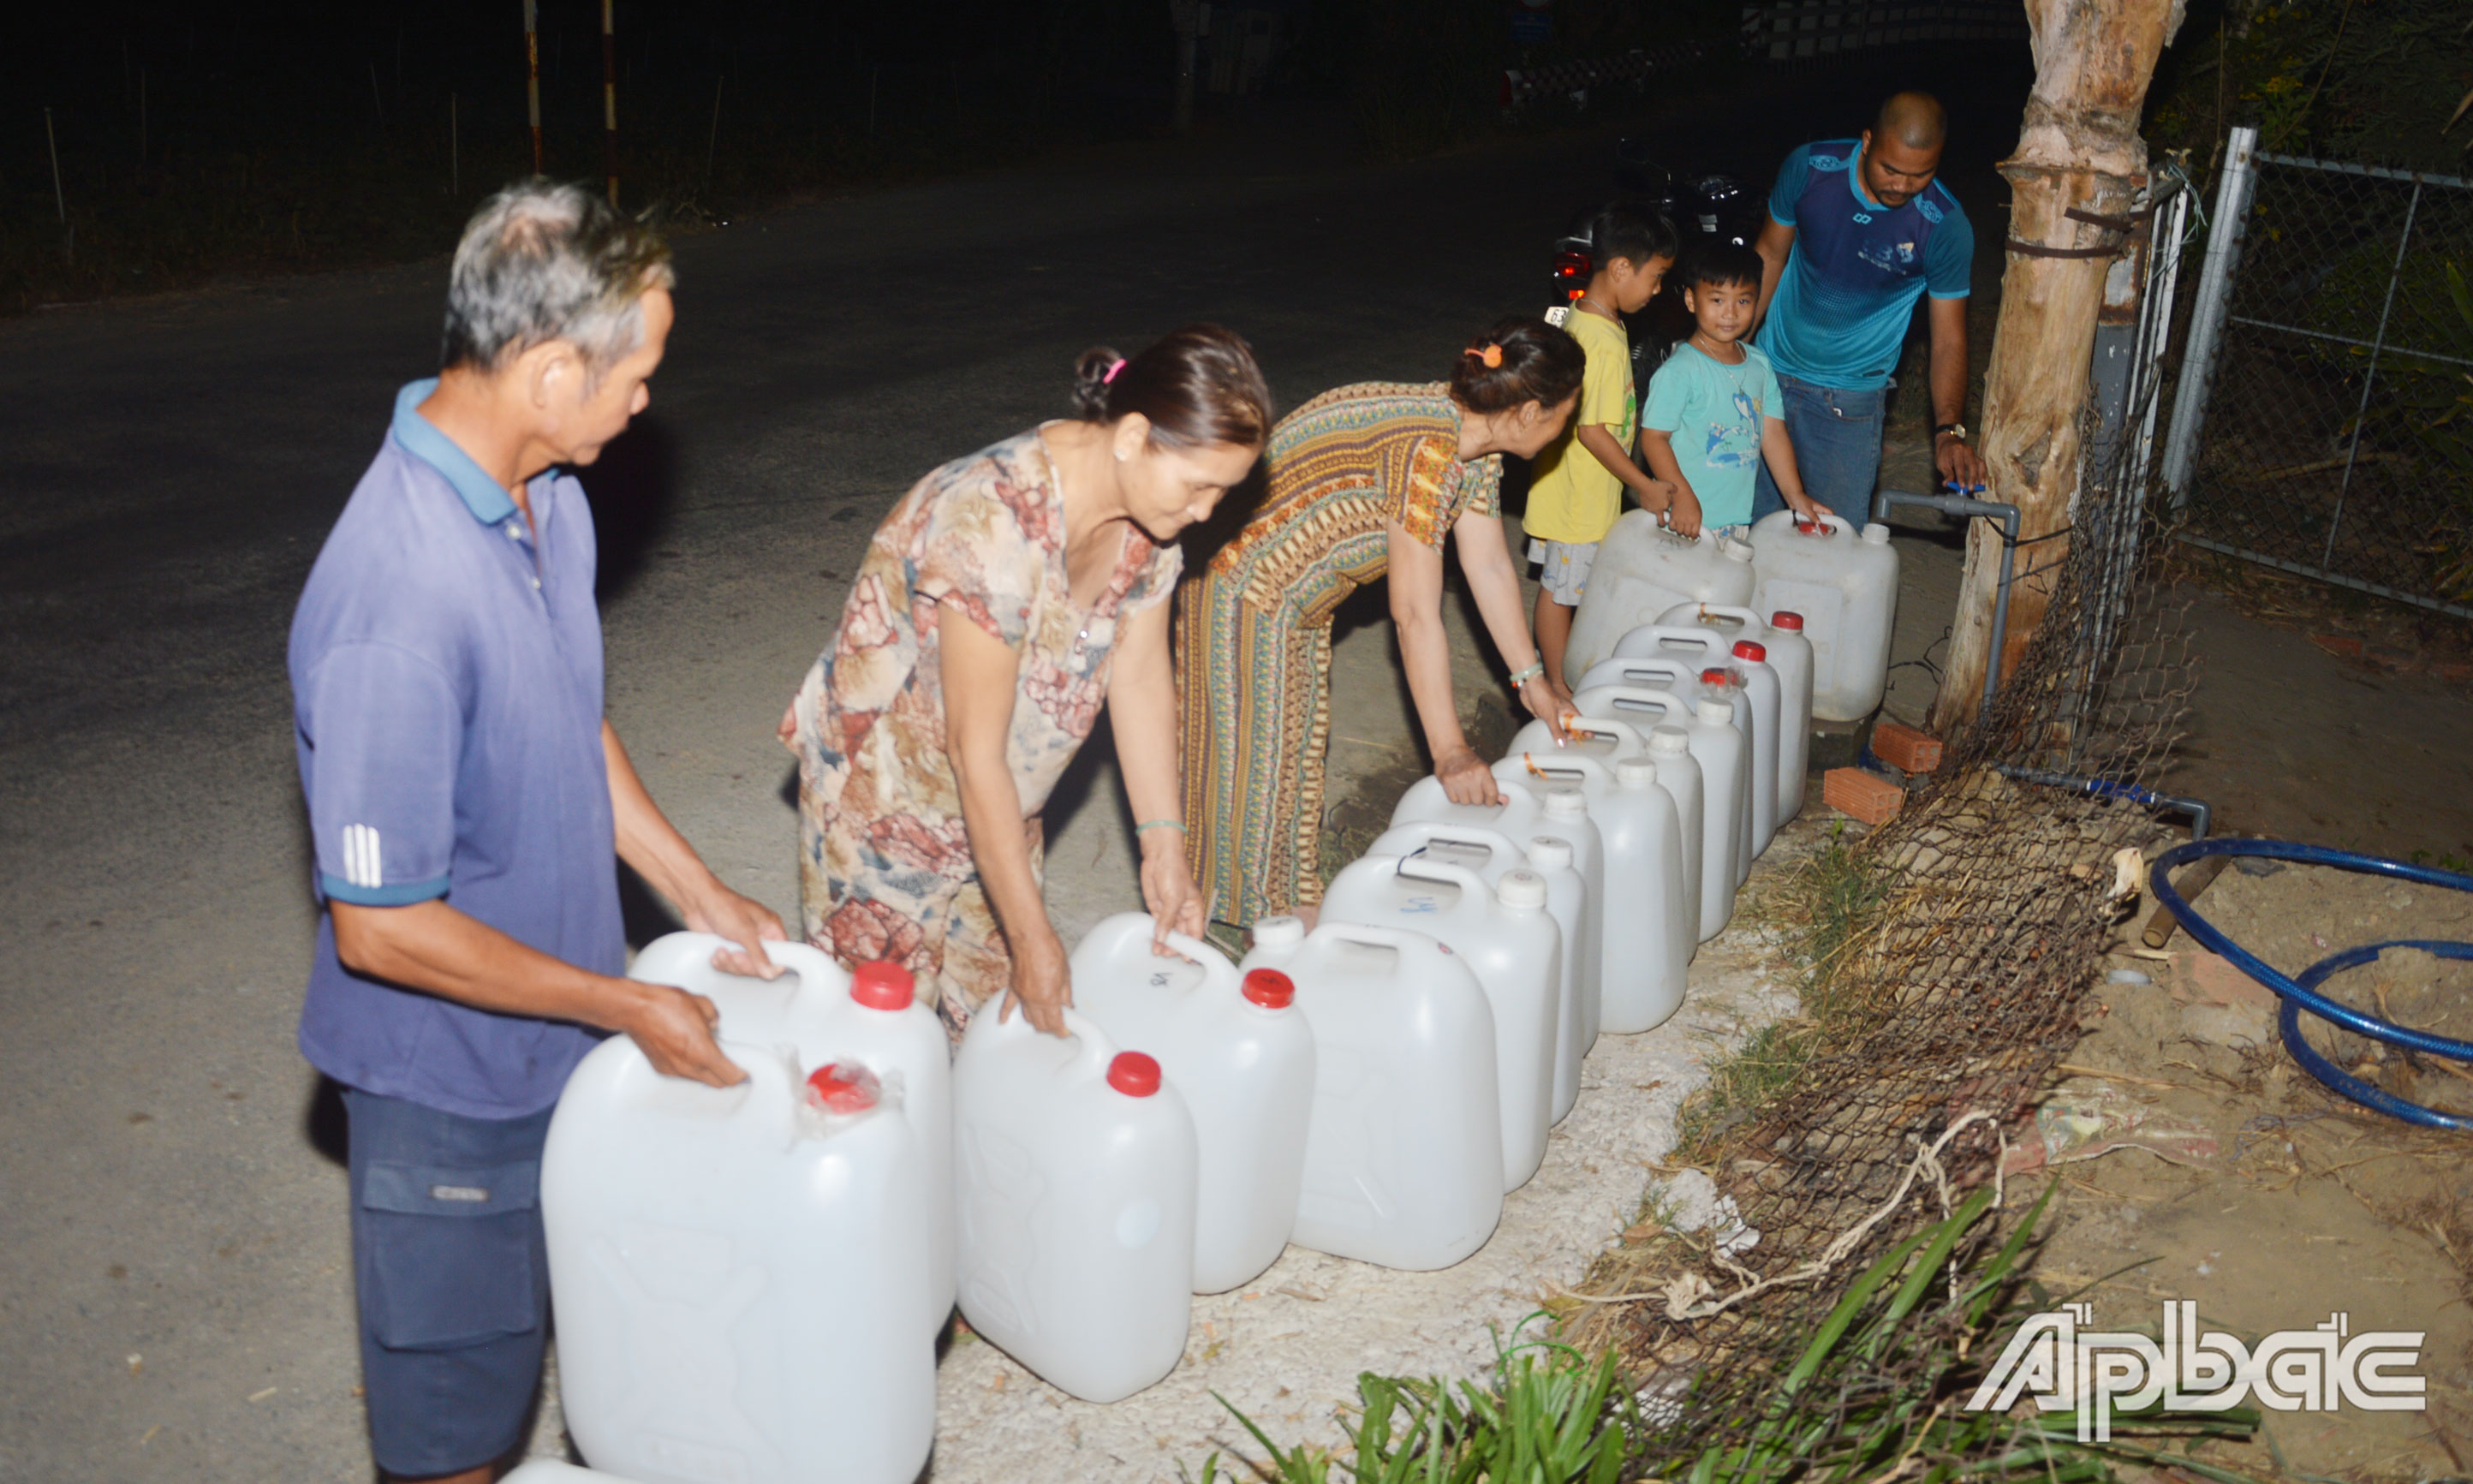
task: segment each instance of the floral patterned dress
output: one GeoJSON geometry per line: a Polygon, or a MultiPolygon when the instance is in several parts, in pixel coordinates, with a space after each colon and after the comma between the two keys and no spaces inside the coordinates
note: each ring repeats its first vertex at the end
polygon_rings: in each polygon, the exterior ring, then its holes
{"type": "Polygon", "coordinates": [[[977,878],[956,778],[948,754],[938,622],[948,604],[1017,652],[1020,675],[1005,753],[1023,809],[1035,873],[1041,865],[1038,815],[1063,771],[1093,729],[1105,698],[1120,621],[1172,594],[1182,558],[1128,522],[1118,562],[1098,600],[1087,610],[1072,602],[1065,559],[1066,520],[1057,472],[1035,430],[937,468],[906,494],[876,533],[850,593],[834,639],[810,670],[794,702],[792,749],[800,760],[802,916],[804,937],[847,966],[886,958],[909,967],[957,1037],[976,1006],[1010,984],[1010,955],[977,878]]]}

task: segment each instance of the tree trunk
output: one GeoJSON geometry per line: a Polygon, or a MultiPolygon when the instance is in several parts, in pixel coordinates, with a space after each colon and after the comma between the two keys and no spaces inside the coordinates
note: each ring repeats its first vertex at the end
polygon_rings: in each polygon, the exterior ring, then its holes
{"type": "MultiPolygon", "coordinates": [[[[2182,0],[2026,0],[2037,69],[2017,151],[2000,168],[2013,188],[2010,241],[2057,250],[2104,249],[2122,244],[2123,232],[2068,216],[2126,217],[2146,172],[2146,149],[2137,128],[2157,59],[2182,22],[2182,0]]],[[[2081,475],[2081,421],[2087,404],[2090,359],[2110,254],[2062,258],[2012,250],[2007,252],[2000,315],[1983,395],[1981,453],[1989,469],[1990,498],[2020,506],[2022,543],[2066,528],[2081,475]]],[[[1974,723],[1982,698],[2001,554],[1999,528],[1981,520],[1972,524],[1949,658],[1933,722],[1943,732],[1974,723]]],[[[2019,550],[2005,628],[2001,674],[2011,675],[2040,624],[2066,558],[2067,538],[2055,537],[2019,550]]]]}

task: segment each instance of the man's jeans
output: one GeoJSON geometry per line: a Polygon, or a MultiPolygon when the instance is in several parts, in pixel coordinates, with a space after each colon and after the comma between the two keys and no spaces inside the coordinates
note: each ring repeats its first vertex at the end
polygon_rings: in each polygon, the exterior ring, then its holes
{"type": "MultiPolygon", "coordinates": [[[[1777,374],[1784,399],[1784,418],[1805,491],[1860,529],[1868,521],[1882,455],[1884,411],[1888,388],[1856,391],[1823,388],[1781,373],[1777,374]]],[[[1765,461],[1758,472],[1752,514],[1754,521],[1787,507],[1765,461]]]]}

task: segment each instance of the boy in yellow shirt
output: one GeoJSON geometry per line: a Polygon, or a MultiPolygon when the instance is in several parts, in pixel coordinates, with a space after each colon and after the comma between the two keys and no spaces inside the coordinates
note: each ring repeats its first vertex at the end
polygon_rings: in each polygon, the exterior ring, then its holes
{"type": "Polygon", "coordinates": [[[1632,378],[1628,338],[1621,315],[1641,311],[1657,293],[1677,253],[1676,230],[1664,217],[1618,203],[1598,212],[1589,231],[1594,271],[1585,291],[1561,322],[1586,353],[1586,370],[1572,430],[1538,455],[1523,524],[1530,539],[1527,557],[1541,566],[1541,585],[1533,618],[1534,636],[1549,678],[1557,688],[1567,688],[1563,660],[1574,610],[1581,600],[1598,544],[1620,515],[1626,488],[1645,509],[1660,514],[1669,507],[1675,488],[1643,469],[1631,454],[1638,429],[1638,399],[1632,378]]]}

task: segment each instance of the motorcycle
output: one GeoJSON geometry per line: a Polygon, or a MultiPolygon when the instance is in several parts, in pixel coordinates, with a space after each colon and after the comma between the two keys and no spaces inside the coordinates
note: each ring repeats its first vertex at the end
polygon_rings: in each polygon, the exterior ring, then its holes
{"type": "MultiPolygon", "coordinates": [[[[1765,216],[1764,201],[1738,177],[1722,172],[1695,172],[1669,167],[1653,158],[1645,140],[1625,137],[1618,142],[1614,175],[1620,192],[1643,205],[1665,215],[1675,226],[1687,256],[1695,244],[1719,240],[1746,246],[1756,241],[1765,216]]],[[[1691,332],[1692,322],[1674,290],[1662,291],[1641,313],[1627,318],[1636,384],[1643,385],[1673,346],[1691,332]]],[[[1562,312],[1580,298],[1596,269],[1588,230],[1593,211],[1583,215],[1553,244],[1551,271],[1552,304],[1562,312]]]]}

